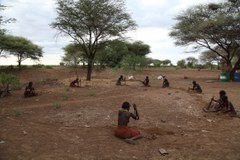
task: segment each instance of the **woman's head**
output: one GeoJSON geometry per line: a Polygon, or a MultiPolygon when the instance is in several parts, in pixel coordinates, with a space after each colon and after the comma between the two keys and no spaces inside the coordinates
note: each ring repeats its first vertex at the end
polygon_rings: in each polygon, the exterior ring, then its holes
{"type": "Polygon", "coordinates": [[[125,109],[129,110],[130,108],[130,103],[128,102],[123,102],[122,107],[124,109],[125,109]]]}
{"type": "Polygon", "coordinates": [[[33,83],[31,82],[30,81],[28,85],[31,86],[32,86],[33,83]]]}
{"type": "Polygon", "coordinates": [[[219,93],[220,97],[227,95],[225,94],[227,93],[223,90],[222,89],[219,93]]]}

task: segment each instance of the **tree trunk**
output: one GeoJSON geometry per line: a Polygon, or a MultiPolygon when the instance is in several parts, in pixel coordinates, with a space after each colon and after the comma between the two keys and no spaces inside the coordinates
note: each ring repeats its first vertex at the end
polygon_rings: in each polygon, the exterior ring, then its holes
{"type": "Polygon", "coordinates": [[[93,60],[91,59],[88,60],[87,71],[87,81],[90,81],[91,79],[92,70],[93,66],[93,60]]]}
{"type": "Polygon", "coordinates": [[[220,64],[221,63],[217,62],[217,70],[220,70],[220,64]]]}
{"type": "Polygon", "coordinates": [[[233,68],[231,69],[230,74],[230,78],[233,82],[234,80],[234,74],[238,68],[238,67],[240,64],[240,59],[239,57],[236,63],[235,63],[233,68]]]}
{"type": "Polygon", "coordinates": [[[21,61],[18,61],[18,69],[21,70],[21,61]]]}

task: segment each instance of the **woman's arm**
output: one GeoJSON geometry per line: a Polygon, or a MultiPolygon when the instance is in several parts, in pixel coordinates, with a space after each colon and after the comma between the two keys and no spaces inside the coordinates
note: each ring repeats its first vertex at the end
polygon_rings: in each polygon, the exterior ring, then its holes
{"type": "Polygon", "coordinates": [[[138,113],[136,104],[133,104],[134,111],[135,117],[136,115],[136,120],[139,120],[139,114],[138,113]]]}

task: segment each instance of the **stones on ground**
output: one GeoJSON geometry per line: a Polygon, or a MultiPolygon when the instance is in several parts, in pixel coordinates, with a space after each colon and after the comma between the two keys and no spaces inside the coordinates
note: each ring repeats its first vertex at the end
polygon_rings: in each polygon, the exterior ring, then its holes
{"type": "Polygon", "coordinates": [[[83,127],[90,128],[90,125],[83,125],[85,126],[83,127]]]}
{"type": "Polygon", "coordinates": [[[209,119],[206,120],[210,123],[214,121],[210,119],[209,119]]]}
{"type": "Polygon", "coordinates": [[[166,123],[166,118],[161,118],[161,122],[163,123],[166,123]]]}
{"type": "Polygon", "coordinates": [[[160,154],[164,156],[167,155],[168,155],[168,153],[164,148],[160,148],[159,151],[160,154]]]}
{"type": "Polygon", "coordinates": [[[0,144],[4,144],[6,142],[2,140],[1,139],[0,144]]]}
{"type": "Polygon", "coordinates": [[[25,135],[29,134],[25,131],[23,131],[23,134],[25,135]]]}
{"type": "Polygon", "coordinates": [[[124,139],[124,140],[126,143],[134,145],[135,143],[135,141],[131,139],[124,139]]]}

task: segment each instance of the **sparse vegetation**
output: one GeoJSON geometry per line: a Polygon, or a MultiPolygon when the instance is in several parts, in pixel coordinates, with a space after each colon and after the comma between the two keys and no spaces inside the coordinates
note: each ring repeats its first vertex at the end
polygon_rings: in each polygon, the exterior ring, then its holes
{"type": "Polygon", "coordinates": [[[65,91],[63,99],[66,100],[70,99],[69,98],[69,94],[66,92],[65,91]]]}
{"type": "Polygon", "coordinates": [[[59,101],[54,101],[53,103],[53,107],[55,110],[60,109],[61,105],[59,101]]]}
{"type": "Polygon", "coordinates": [[[23,113],[20,111],[15,110],[14,113],[15,118],[16,117],[20,117],[23,113]]]}
{"type": "Polygon", "coordinates": [[[91,96],[96,96],[96,95],[95,91],[92,91],[88,94],[91,96]]]}

